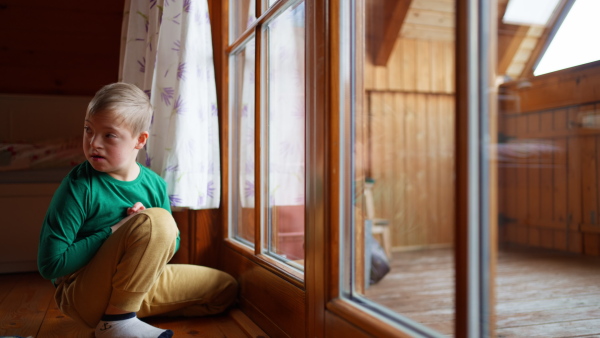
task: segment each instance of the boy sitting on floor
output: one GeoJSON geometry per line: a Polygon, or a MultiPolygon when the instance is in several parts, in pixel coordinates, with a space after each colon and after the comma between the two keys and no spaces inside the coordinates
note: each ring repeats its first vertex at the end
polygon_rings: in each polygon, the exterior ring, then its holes
{"type": "Polygon", "coordinates": [[[74,168],[62,182],[54,195],[46,215],[41,233],[38,255],[38,268],[43,277],[52,280],[56,287],[55,299],[62,312],[75,320],[95,329],[95,337],[172,337],[172,331],[156,328],[137,318],[156,315],[200,316],[222,312],[234,301],[237,293],[237,282],[224,272],[201,266],[167,264],[179,247],[179,232],[171,214],[165,181],[156,174],[136,162],[137,153],[146,143],[152,115],[152,108],[146,94],[134,85],[123,83],[114,83],[99,90],[88,106],[84,124],[83,150],[87,160],[74,168]]]}

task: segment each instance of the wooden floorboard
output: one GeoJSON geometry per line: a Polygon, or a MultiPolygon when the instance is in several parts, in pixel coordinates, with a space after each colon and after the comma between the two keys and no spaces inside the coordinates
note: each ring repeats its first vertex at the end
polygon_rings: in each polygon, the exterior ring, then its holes
{"type": "Polygon", "coordinates": [[[25,337],[30,336],[36,336],[38,332],[40,324],[43,320],[53,295],[52,287],[48,288],[49,282],[44,280],[40,277],[36,278],[36,274],[29,273],[22,276],[12,288],[10,292],[5,296],[0,305],[0,336],[20,335],[25,337]]]}
{"type": "MultiPolygon", "coordinates": [[[[512,247],[503,249],[498,255],[497,274],[495,279],[496,287],[496,337],[600,337],[600,258],[553,251],[512,247]]],[[[446,336],[452,336],[454,328],[454,277],[452,253],[451,248],[404,252],[395,252],[391,264],[392,271],[379,283],[370,287],[366,293],[367,297],[404,316],[436,330],[446,336]]]]}
{"type": "MultiPolygon", "coordinates": [[[[62,314],[56,305],[53,296],[55,289],[49,281],[45,280],[37,273],[21,273],[17,274],[0,274],[0,336],[16,336],[40,338],[69,337],[93,337],[93,330],[81,325],[62,314]]],[[[182,318],[162,317],[144,318],[143,320],[158,327],[172,330],[176,337],[230,337],[234,338],[255,337],[269,337],[239,309],[232,309],[224,315],[195,318],[182,318]]]]}

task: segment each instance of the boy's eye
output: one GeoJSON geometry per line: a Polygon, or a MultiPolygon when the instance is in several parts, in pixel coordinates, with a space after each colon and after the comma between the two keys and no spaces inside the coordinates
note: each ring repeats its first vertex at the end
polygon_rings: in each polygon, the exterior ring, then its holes
{"type": "Polygon", "coordinates": [[[116,135],[114,134],[106,134],[106,137],[109,138],[116,138],[116,135]]]}
{"type": "Polygon", "coordinates": [[[89,133],[91,132],[90,128],[88,126],[84,126],[84,132],[89,133]]]}

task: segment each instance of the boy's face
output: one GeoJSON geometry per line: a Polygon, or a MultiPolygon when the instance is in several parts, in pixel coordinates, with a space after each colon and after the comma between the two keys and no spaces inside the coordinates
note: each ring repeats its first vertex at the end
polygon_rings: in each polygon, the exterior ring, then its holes
{"type": "Polygon", "coordinates": [[[148,132],[143,132],[138,135],[133,135],[129,127],[125,124],[120,122],[119,116],[112,112],[106,112],[102,111],[86,119],[84,125],[83,149],[86,158],[94,169],[108,174],[114,178],[124,181],[130,181],[135,179],[139,173],[139,168],[136,163],[136,157],[138,152],[144,145],[148,136],[148,132]]]}

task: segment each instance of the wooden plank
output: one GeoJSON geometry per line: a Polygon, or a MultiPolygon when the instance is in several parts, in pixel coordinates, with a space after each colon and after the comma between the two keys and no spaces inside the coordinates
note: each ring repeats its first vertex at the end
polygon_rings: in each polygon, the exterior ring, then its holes
{"type": "Polygon", "coordinates": [[[568,140],[563,138],[555,140],[552,144],[556,150],[553,154],[553,207],[552,211],[553,215],[553,221],[561,223],[565,223],[565,229],[568,225],[567,206],[567,185],[568,187],[567,178],[568,178],[567,171],[567,155],[568,140]]]}
{"type": "Polygon", "coordinates": [[[383,146],[384,151],[383,160],[381,164],[383,173],[381,182],[377,184],[383,193],[380,202],[381,206],[380,211],[381,216],[376,216],[386,219],[390,222],[393,222],[395,218],[394,201],[397,197],[393,188],[393,184],[395,177],[393,170],[393,159],[396,148],[395,143],[395,139],[398,135],[395,135],[393,126],[394,108],[394,100],[393,93],[384,93],[383,98],[382,122],[383,146]]]}
{"type": "Polygon", "coordinates": [[[382,66],[375,66],[373,67],[374,73],[373,72],[374,76],[373,75],[374,81],[374,88],[377,90],[381,90],[383,91],[388,89],[388,71],[386,67],[382,66]]]}
{"type": "Polygon", "coordinates": [[[530,78],[527,80],[531,85],[526,88],[516,88],[517,83],[507,84],[507,87],[513,89],[520,102],[520,112],[529,112],[555,108],[561,108],[588,102],[595,102],[600,100],[600,61],[586,65],[584,65],[561,71],[530,78]],[[577,96],[572,94],[577,92],[577,96]]]}
{"type": "Polygon", "coordinates": [[[175,337],[247,337],[243,330],[239,327],[234,320],[225,315],[206,317],[155,317],[143,318],[142,320],[154,326],[164,329],[169,329],[173,331],[175,337]]]}
{"type": "Polygon", "coordinates": [[[541,244],[540,229],[536,227],[527,226],[527,243],[529,246],[536,247],[541,247],[541,244]]]}
{"type": "Polygon", "coordinates": [[[417,64],[416,77],[416,90],[420,92],[431,92],[431,72],[432,66],[431,45],[431,41],[421,40],[416,40],[416,59],[418,60],[417,64]]]}
{"type": "Polygon", "coordinates": [[[44,317],[49,304],[52,299],[55,289],[49,281],[43,279],[38,273],[24,274],[23,278],[14,286],[9,294],[4,298],[0,304],[0,335],[5,336],[11,336],[15,335],[24,336],[36,336],[44,317]]]}
{"type": "Polygon", "coordinates": [[[406,94],[406,105],[405,112],[406,150],[407,154],[406,159],[406,186],[405,191],[406,201],[405,205],[406,215],[405,219],[406,223],[404,229],[406,241],[406,245],[415,245],[417,242],[417,228],[419,227],[416,212],[418,206],[417,199],[417,194],[418,186],[416,182],[417,170],[416,166],[418,153],[417,150],[417,143],[416,139],[417,135],[417,116],[416,96],[413,94],[406,94]]]}
{"type": "Polygon", "coordinates": [[[548,332],[550,332],[557,337],[570,337],[579,336],[579,337],[587,332],[594,332],[600,325],[600,319],[589,319],[587,320],[580,320],[569,322],[552,323],[532,326],[525,326],[513,328],[499,329],[496,332],[497,335],[504,337],[533,337],[548,336],[548,332]]]}
{"type": "Polygon", "coordinates": [[[431,68],[430,72],[431,78],[431,91],[435,93],[439,93],[443,92],[445,80],[445,78],[450,75],[445,72],[444,50],[440,42],[432,40],[430,45],[431,51],[431,68]]]}
{"type": "Polygon", "coordinates": [[[194,210],[190,211],[191,215],[191,220],[195,226],[190,229],[190,233],[193,237],[193,241],[194,247],[191,248],[192,259],[191,263],[210,267],[217,268],[221,257],[218,253],[222,244],[223,232],[222,227],[216,227],[213,225],[221,223],[220,217],[220,213],[218,209],[206,209],[204,210],[194,210]]]}
{"type": "Polygon", "coordinates": [[[19,274],[2,274],[0,280],[0,305],[2,302],[6,297],[10,293],[17,283],[21,281],[23,275],[19,274]]]}
{"type": "Polygon", "coordinates": [[[51,300],[49,305],[39,332],[37,336],[40,337],[56,338],[67,337],[94,337],[94,329],[91,329],[77,322],[63,314],[57,306],[55,301],[51,300]]]}
{"type": "Polygon", "coordinates": [[[520,313],[519,316],[509,315],[498,317],[497,325],[500,327],[521,327],[525,325],[542,325],[552,323],[569,322],[587,319],[600,316],[600,309],[596,306],[590,306],[588,307],[583,307],[563,309],[558,309],[551,311],[539,311],[520,313]]]}
{"type": "Polygon", "coordinates": [[[395,178],[393,183],[396,196],[393,207],[395,213],[394,222],[391,226],[392,242],[392,247],[400,247],[408,244],[403,230],[407,213],[407,206],[405,189],[407,182],[406,161],[407,157],[406,154],[409,150],[406,146],[405,111],[405,94],[395,94],[395,109],[392,121],[394,130],[395,145],[396,149],[393,158],[393,170],[395,174],[395,178]]]}
{"type": "Polygon", "coordinates": [[[384,113],[383,93],[372,93],[370,97],[371,107],[371,112],[369,115],[369,130],[368,137],[370,144],[368,154],[370,159],[368,162],[370,163],[368,172],[370,176],[376,180],[373,193],[376,205],[380,197],[382,189],[381,184],[377,184],[377,181],[381,181],[383,177],[385,168],[383,163],[385,139],[384,131],[385,123],[383,115],[384,113]]]}
{"type": "MultiPolygon", "coordinates": [[[[504,201],[505,209],[504,219],[507,225],[509,226],[507,230],[507,241],[515,243],[517,242],[517,235],[515,222],[518,220],[518,205],[516,197],[518,185],[517,180],[517,167],[518,163],[515,163],[506,156],[503,155],[500,166],[504,175],[504,184],[500,186],[500,190],[503,195],[502,200],[504,201]]],[[[503,134],[514,137],[517,133],[517,118],[509,117],[505,119],[505,130],[503,134]]],[[[498,146],[504,147],[511,146],[505,143],[498,146]]]]}
{"type": "Polygon", "coordinates": [[[407,39],[424,40],[449,41],[454,41],[455,36],[453,29],[446,27],[435,26],[431,26],[409,23],[405,23],[402,28],[401,35],[402,37],[407,39]]]}
{"type": "Polygon", "coordinates": [[[583,233],[583,239],[584,253],[587,255],[596,256],[600,256],[600,234],[592,233],[583,233]]]}
{"type": "Polygon", "coordinates": [[[582,186],[582,223],[587,224],[598,224],[597,216],[598,195],[597,186],[598,188],[597,173],[597,152],[596,145],[597,139],[593,136],[581,137],[580,152],[581,150],[581,163],[580,174],[582,186]]]}
{"type": "MultiPolygon", "coordinates": [[[[527,188],[528,212],[526,220],[527,224],[535,223],[539,223],[540,213],[540,157],[539,159],[540,152],[537,148],[531,147],[528,149],[527,168],[527,188]]],[[[534,133],[539,132],[540,126],[540,118],[539,114],[531,114],[526,115],[527,133],[534,133]]],[[[541,246],[541,242],[540,233],[538,229],[529,229],[529,244],[537,247],[541,246]]],[[[526,137],[523,142],[527,142],[529,141],[526,137]]]]}
{"type": "Polygon", "coordinates": [[[325,322],[326,336],[331,337],[346,337],[367,338],[372,336],[364,332],[352,324],[351,322],[344,319],[329,311],[325,311],[325,322]]]}
{"type": "Polygon", "coordinates": [[[405,51],[403,47],[404,46],[401,39],[397,39],[397,41],[387,64],[388,88],[391,90],[404,90],[402,78],[400,75],[404,71],[402,67],[403,65],[403,54],[405,51]]]}
{"type": "Polygon", "coordinates": [[[375,67],[369,59],[368,61],[364,62],[363,80],[363,84],[365,89],[365,91],[376,89],[374,75],[375,71],[375,67]]]}
{"type": "Polygon", "coordinates": [[[406,24],[411,24],[427,26],[445,28],[454,28],[454,13],[450,12],[427,9],[412,8],[407,15],[405,20],[406,24]]]}
{"type": "Polygon", "coordinates": [[[416,40],[406,39],[402,39],[403,57],[402,75],[403,87],[406,91],[416,91],[416,71],[417,67],[416,50],[416,40]]]}
{"type": "Polygon", "coordinates": [[[426,224],[429,233],[429,237],[427,244],[436,244],[443,243],[441,236],[441,228],[439,216],[440,205],[441,203],[440,193],[439,170],[441,163],[439,147],[445,135],[441,135],[437,131],[440,121],[438,109],[439,107],[438,101],[439,97],[429,94],[426,98],[426,121],[427,125],[426,130],[426,164],[427,198],[429,202],[424,208],[428,211],[426,224]]]}
{"type": "Polygon", "coordinates": [[[428,237],[431,233],[427,227],[428,201],[430,197],[428,194],[426,174],[427,168],[427,141],[426,137],[427,129],[427,97],[424,95],[417,95],[416,124],[416,167],[417,165],[416,173],[417,203],[417,224],[418,240],[416,244],[429,244],[428,237]]]}
{"type": "MultiPolygon", "coordinates": [[[[577,226],[582,223],[582,203],[581,160],[581,137],[573,137],[568,139],[567,158],[568,167],[567,170],[568,176],[567,180],[568,184],[567,198],[568,204],[567,212],[569,227],[573,226],[577,226]]],[[[582,250],[580,236],[570,236],[573,232],[569,232],[569,251],[580,253],[582,250]]],[[[575,109],[569,109],[569,116],[576,115],[578,111],[575,109]]]]}
{"type": "Polygon", "coordinates": [[[224,255],[222,270],[237,277],[240,291],[239,300],[240,309],[254,322],[270,335],[278,336],[286,333],[293,334],[298,337],[304,336],[306,311],[304,291],[295,285],[230,247],[226,246],[223,251],[224,255]]]}
{"type": "Polygon", "coordinates": [[[444,75],[445,73],[444,81],[445,79],[444,88],[444,93],[455,93],[455,76],[456,78],[455,69],[456,69],[455,64],[455,45],[453,41],[447,41],[443,43],[442,41],[444,49],[443,53],[445,57],[445,70],[444,75]]]}
{"type": "Polygon", "coordinates": [[[266,333],[246,316],[243,312],[238,309],[231,309],[228,314],[237,324],[245,333],[247,337],[253,337],[257,338],[262,337],[267,337],[266,333]]]}
{"type": "MultiPolygon", "coordinates": [[[[518,233],[517,243],[526,244],[529,242],[528,237],[527,223],[529,208],[528,187],[529,189],[528,178],[528,173],[527,162],[520,162],[516,168],[517,184],[515,191],[515,197],[517,205],[517,221],[519,226],[518,233]]],[[[516,118],[516,135],[519,140],[526,139],[528,131],[527,124],[527,117],[523,115],[516,118]]]]}
{"type": "Polygon", "coordinates": [[[455,2],[449,1],[426,0],[413,0],[411,7],[413,9],[427,10],[443,12],[454,13],[455,2]]]}
{"type": "MultiPolygon", "coordinates": [[[[598,220],[600,209],[600,163],[598,163],[600,156],[600,136],[595,136],[596,143],[595,147],[596,145],[595,164],[597,169],[595,174],[596,178],[596,183],[593,189],[595,190],[596,194],[595,214],[595,218],[594,227],[595,225],[600,232],[600,220],[598,220]]],[[[600,103],[595,105],[595,112],[600,112],[600,103]]]]}
{"type": "Polygon", "coordinates": [[[440,112],[439,135],[444,135],[444,140],[440,140],[441,144],[440,149],[442,160],[440,167],[441,176],[440,181],[440,186],[444,188],[441,198],[442,201],[440,213],[442,222],[442,243],[454,243],[454,229],[455,221],[454,213],[455,207],[454,203],[455,199],[455,174],[456,170],[455,163],[455,152],[454,143],[449,140],[455,140],[455,103],[454,96],[449,95],[441,97],[439,109],[440,112]]]}

